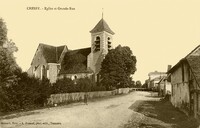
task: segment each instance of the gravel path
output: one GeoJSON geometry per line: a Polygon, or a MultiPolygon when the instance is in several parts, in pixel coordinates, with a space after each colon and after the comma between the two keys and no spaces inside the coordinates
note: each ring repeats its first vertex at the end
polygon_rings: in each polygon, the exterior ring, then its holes
{"type": "Polygon", "coordinates": [[[130,107],[135,105],[133,105],[136,100],[147,100],[152,98],[146,96],[151,94],[147,92],[133,92],[129,94],[106,99],[93,102],[89,102],[87,106],[82,103],[74,103],[70,105],[60,106],[48,109],[44,109],[32,111],[30,115],[23,116],[10,119],[4,119],[0,120],[0,126],[3,128],[36,128],[34,127],[41,128],[122,128],[135,115],[137,115],[137,116],[136,120],[140,120],[142,117],[142,115],[138,116],[138,113],[134,112],[130,107]]]}

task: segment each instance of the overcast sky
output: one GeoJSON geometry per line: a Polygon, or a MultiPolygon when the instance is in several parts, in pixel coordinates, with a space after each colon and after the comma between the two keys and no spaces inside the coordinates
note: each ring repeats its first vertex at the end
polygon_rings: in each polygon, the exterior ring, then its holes
{"type": "Polygon", "coordinates": [[[75,49],[87,47],[90,47],[91,41],[91,36],[89,32],[98,22],[102,16],[102,8],[104,8],[104,19],[109,25],[111,29],[115,32],[113,45],[116,46],[120,44],[123,46],[128,46],[132,49],[133,53],[137,58],[137,72],[133,75],[134,80],[139,80],[143,81],[148,78],[148,73],[156,70],[159,71],[166,72],[168,64],[175,65],[179,60],[187,55],[193,49],[200,44],[200,0],[125,0],[121,1],[111,0],[103,0],[99,1],[95,0],[22,0],[18,1],[8,0],[0,0],[0,17],[2,17],[7,24],[8,32],[8,37],[14,41],[20,50],[15,55],[17,58],[17,62],[25,72],[29,68],[32,59],[39,44],[40,43],[44,43],[56,46],[63,45],[67,45],[69,49],[75,49]],[[70,7],[75,8],[75,10],[27,10],[27,7],[41,7],[39,8],[50,7],[54,8],[61,7],[61,8],[70,7]]]}

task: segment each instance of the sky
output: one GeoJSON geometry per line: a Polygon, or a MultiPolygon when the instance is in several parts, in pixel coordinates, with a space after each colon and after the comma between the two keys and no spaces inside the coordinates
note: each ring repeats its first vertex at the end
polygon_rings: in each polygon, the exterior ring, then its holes
{"type": "Polygon", "coordinates": [[[8,0],[0,0],[0,17],[3,18],[6,23],[8,30],[8,38],[14,41],[19,50],[15,55],[18,65],[25,71],[29,68],[34,55],[39,43],[43,43],[55,46],[63,45],[67,45],[69,49],[76,49],[90,47],[91,43],[91,35],[89,31],[95,26],[102,17],[102,7],[103,9],[103,15],[104,19],[115,33],[113,37],[113,46],[121,45],[130,47],[137,59],[137,65],[136,63],[137,70],[133,76],[133,80],[139,80],[143,83],[145,79],[148,79],[148,73],[155,71],[167,72],[167,65],[174,65],[196,47],[200,44],[200,0],[125,0],[121,1],[111,0],[33,0],[22,0],[18,1],[8,0]],[[74,10],[45,10],[45,8],[74,8],[74,10]],[[28,10],[29,7],[40,7],[40,10],[28,10]]]}

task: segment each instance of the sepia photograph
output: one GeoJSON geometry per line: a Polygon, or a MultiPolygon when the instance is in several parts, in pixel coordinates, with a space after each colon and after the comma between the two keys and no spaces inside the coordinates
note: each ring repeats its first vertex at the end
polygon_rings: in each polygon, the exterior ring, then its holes
{"type": "Polygon", "coordinates": [[[200,128],[200,0],[126,0],[122,1],[110,0],[24,0],[17,1],[8,0],[0,0],[0,128],[200,128]]]}

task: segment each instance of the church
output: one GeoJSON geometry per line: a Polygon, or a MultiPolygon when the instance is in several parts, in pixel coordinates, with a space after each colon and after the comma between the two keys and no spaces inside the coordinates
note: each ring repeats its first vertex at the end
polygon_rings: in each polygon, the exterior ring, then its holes
{"type": "Polygon", "coordinates": [[[43,78],[47,78],[49,79],[51,83],[55,83],[57,79],[60,79],[65,77],[73,79],[75,79],[87,77],[91,78],[97,82],[99,81],[99,72],[101,68],[101,64],[107,53],[113,48],[112,46],[113,36],[115,33],[111,30],[109,26],[106,22],[106,21],[102,18],[90,32],[91,34],[91,47],[80,49],[70,50],[67,45],[59,46],[53,46],[46,44],[40,43],[36,51],[31,63],[31,67],[28,69],[27,73],[31,76],[33,76],[41,79],[43,78]]]}

